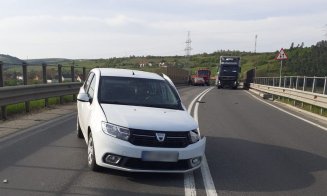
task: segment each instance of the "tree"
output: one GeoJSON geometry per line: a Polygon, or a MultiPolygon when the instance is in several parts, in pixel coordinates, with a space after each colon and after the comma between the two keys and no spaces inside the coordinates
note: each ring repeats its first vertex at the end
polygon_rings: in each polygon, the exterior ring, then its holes
{"type": "Polygon", "coordinates": [[[294,48],[294,42],[292,42],[290,48],[290,50],[293,50],[294,48]]]}

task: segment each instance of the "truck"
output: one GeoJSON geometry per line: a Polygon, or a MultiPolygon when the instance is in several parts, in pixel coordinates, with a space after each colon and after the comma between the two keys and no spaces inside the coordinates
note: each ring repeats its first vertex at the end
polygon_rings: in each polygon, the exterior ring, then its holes
{"type": "Polygon", "coordinates": [[[191,76],[190,81],[191,84],[194,85],[205,85],[210,86],[210,82],[211,72],[208,68],[198,68],[195,73],[195,74],[191,76]]]}
{"type": "Polygon", "coordinates": [[[220,56],[220,61],[218,67],[218,72],[216,77],[216,81],[215,83],[218,89],[227,87],[235,89],[237,89],[239,82],[241,68],[240,57],[236,56],[220,56]]]}
{"type": "Polygon", "coordinates": [[[243,88],[245,88],[243,89],[249,90],[250,86],[250,84],[254,82],[254,80],[256,73],[255,74],[256,69],[254,68],[249,70],[246,72],[243,88]]]}

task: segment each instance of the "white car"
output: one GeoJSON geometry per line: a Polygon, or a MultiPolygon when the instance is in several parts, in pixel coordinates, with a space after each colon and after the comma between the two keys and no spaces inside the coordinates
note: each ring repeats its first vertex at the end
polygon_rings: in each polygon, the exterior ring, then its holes
{"type": "Polygon", "coordinates": [[[77,124],[77,134],[80,139],[84,137],[88,147],[88,166],[95,171],[102,167],[134,172],[167,172],[172,173],[192,171],[200,167],[204,153],[206,140],[205,137],[201,137],[198,131],[198,125],[188,113],[185,107],[182,103],[176,88],[170,79],[166,76],[161,76],[157,74],[140,71],[122,69],[100,68],[96,68],[91,70],[86,81],[80,89],[77,99],[77,107],[78,111],[77,124]]]}

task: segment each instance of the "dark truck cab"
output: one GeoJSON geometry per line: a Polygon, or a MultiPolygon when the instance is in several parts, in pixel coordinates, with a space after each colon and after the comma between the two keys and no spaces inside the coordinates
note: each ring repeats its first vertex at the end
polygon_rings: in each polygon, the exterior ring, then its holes
{"type": "Polygon", "coordinates": [[[216,84],[218,89],[221,88],[229,87],[230,88],[237,89],[239,82],[240,71],[241,71],[240,57],[230,56],[221,56],[220,59],[220,63],[218,67],[218,73],[216,79],[216,84]]]}

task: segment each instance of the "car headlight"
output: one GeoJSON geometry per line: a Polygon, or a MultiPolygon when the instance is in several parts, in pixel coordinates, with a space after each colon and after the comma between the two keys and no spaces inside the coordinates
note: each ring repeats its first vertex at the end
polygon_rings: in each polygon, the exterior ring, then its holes
{"type": "Polygon", "coordinates": [[[190,139],[191,143],[195,143],[200,140],[200,135],[197,130],[193,130],[189,132],[190,139]]]}
{"type": "Polygon", "coordinates": [[[129,138],[130,134],[130,130],[127,128],[122,127],[105,122],[102,122],[102,131],[107,134],[113,137],[123,140],[127,141],[129,138]]]}

